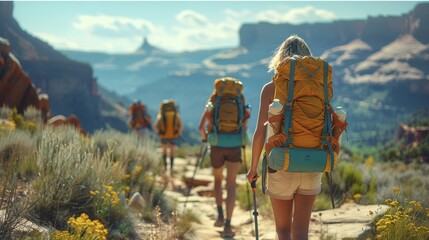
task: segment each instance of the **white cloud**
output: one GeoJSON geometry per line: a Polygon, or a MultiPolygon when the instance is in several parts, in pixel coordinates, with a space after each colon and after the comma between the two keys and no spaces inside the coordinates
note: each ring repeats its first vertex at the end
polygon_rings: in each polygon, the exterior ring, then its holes
{"type": "Polygon", "coordinates": [[[227,16],[228,18],[235,19],[242,19],[240,20],[246,19],[254,15],[252,13],[250,10],[244,10],[238,11],[230,9],[225,9],[224,12],[227,16]]]}
{"type": "Polygon", "coordinates": [[[213,48],[213,46],[218,47],[233,46],[237,44],[238,40],[238,30],[240,26],[240,21],[229,18],[220,17],[221,21],[210,21],[208,18],[201,14],[191,10],[184,10],[176,15],[177,22],[170,27],[174,38],[159,39],[157,42],[162,42],[167,46],[173,46],[175,50],[179,51],[184,50],[192,50],[213,48]]]}
{"type": "Polygon", "coordinates": [[[93,27],[98,25],[102,26],[107,29],[118,31],[119,29],[118,24],[128,24],[133,26],[136,28],[141,28],[146,25],[153,29],[153,25],[151,22],[141,19],[133,19],[125,17],[117,16],[99,15],[95,16],[85,15],[79,15],[78,18],[78,22],[73,25],[79,29],[89,29],[93,27]]]}
{"type": "Polygon", "coordinates": [[[298,24],[299,23],[311,22],[326,21],[330,21],[335,19],[336,17],[334,13],[327,10],[322,9],[318,9],[312,6],[308,6],[301,8],[295,8],[290,10],[285,13],[274,10],[268,10],[262,11],[256,14],[256,19],[259,21],[264,21],[276,23],[280,23],[285,22],[298,24]]]}
{"type": "Polygon", "coordinates": [[[143,19],[135,19],[124,17],[118,16],[98,15],[94,16],[88,15],[79,15],[77,21],[73,26],[77,29],[87,32],[91,32],[95,34],[102,35],[110,35],[108,36],[116,35],[120,36],[121,35],[147,34],[159,31],[157,27],[151,22],[143,19]]]}
{"type": "Polygon", "coordinates": [[[238,11],[227,8],[214,19],[210,19],[202,13],[191,10],[183,10],[175,16],[176,21],[163,25],[140,18],[133,18],[121,16],[97,15],[79,15],[73,25],[76,31],[72,34],[63,33],[62,37],[41,33],[36,34],[59,49],[79,49],[88,51],[119,52],[131,52],[136,50],[142,42],[143,37],[147,37],[152,45],[171,51],[179,51],[205,49],[236,46],[239,42],[238,33],[241,23],[261,21],[276,23],[295,23],[325,21],[336,19],[332,12],[310,6],[300,8],[296,8],[285,11],[278,9],[271,9],[254,12],[245,9],[238,11]]]}
{"type": "Polygon", "coordinates": [[[185,10],[176,15],[176,19],[181,23],[190,26],[200,27],[204,27],[205,25],[209,24],[206,17],[203,15],[198,13],[191,10],[185,10]]]}

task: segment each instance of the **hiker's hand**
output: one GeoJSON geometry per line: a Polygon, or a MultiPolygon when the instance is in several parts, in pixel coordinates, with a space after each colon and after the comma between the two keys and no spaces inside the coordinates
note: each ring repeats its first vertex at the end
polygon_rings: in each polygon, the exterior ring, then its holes
{"type": "Polygon", "coordinates": [[[253,183],[252,182],[257,180],[259,176],[257,174],[257,170],[254,170],[250,169],[246,175],[246,177],[249,183],[253,183]]]}
{"type": "Polygon", "coordinates": [[[205,143],[203,142],[207,142],[207,134],[203,133],[205,134],[201,133],[202,142],[205,143]]]}

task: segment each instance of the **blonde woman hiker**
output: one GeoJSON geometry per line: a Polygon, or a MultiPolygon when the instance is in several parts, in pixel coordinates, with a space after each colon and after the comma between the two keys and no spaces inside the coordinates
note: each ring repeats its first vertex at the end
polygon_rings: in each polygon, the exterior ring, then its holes
{"type": "MultiPolygon", "coordinates": [[[[263,150],[272,151],[273,143],[277,148],[281,148],[275,140],[281,142],[280,146],[292,146],[303,144],[314,144],[309,147],[321,147],[321,134],[324,127],[329,125],[324,122],[325,102],[329,103],[332,93],[332,68],[320,58],[312,57],[311,52],[305,41],[296,35],[291,35],[278,48],[271,59],[268,66],[269,70],[274,72],[273,80],[264,85],[260,93],[260,102],[257,123],[253,138],[251,165],[246,177],[250,183],[258,178],[258,163],[263,150]],[[269,116],[269,107],[274,105],[274,97],[278,98],[282,90],[285,98],[280,101],[285,106],[280,113],[284,116],[282,120],[273,120],[272,115],[269,116]],[[270,125],[272,121],[288,121],[287,116],[291,116],[288,125],[279,124],[279,130],[270,125]],[[279,85],[277,80],[283,77],[285,89],[276,89],[279,85]],[[267,141],[267,128],[277,130],[267,141]],[[310,128],[299,132],[293,131],[298,127],[305,127],[310,128]],[[305,126],[304,121],[312,121],[316,124],[305,126]],[[309,118],[305,120],[294,121],[305,115],[309,118]],[[287,84],[294,86],[288,93],[287,84]],[[305,97],[296,101],[297,95],[305,97]],[[293,137],[288,138],[289,132],[293,132],[293,137]],[[298,110],[307,114],[296,114],[298,110]],[[285,114],[287,108],[291,115],[285,114]],[[311,94],[307,94],[308,89],[312,90],[311,94]],[[290,73],[294,70],[295,77],[290,73]],[[310,88],[305,84],[311,84],[310,88]],[[316,97],[321,95],[322,99],[316,97]],[[306,101],[312,102],[309,105],[306,101]],[[285,130],[286,126],[291,126],[285,130]],[[289,94],[293,97],[288,98],[289,94]],[[310,134],[308,136],[302,133],[310,134]]],[[[268,184],[266,192],[271,200],[278,240],[301,239],[308,239],[308,235],[311,212],[317,195],[321,192],[321,180],[323,170],[319,172],[295,172],[287,170],[268,168],[267,180],[268,184]]],[[[267,161],[269,167],[271,161],[267,161]]]]}

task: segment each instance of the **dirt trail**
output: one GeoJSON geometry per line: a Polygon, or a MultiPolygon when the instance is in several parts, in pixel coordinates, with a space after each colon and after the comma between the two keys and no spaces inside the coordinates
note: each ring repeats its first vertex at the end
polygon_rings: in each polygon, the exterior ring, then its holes
{"type": "MultiPolygon", "coordinates": [[[[174,176],[170,178],[166,194],[177,201],[177,211],[182,212],[186,201],[186,209],[195,213],[200,218],[200,223],[193,223],[192,228],[193,233],[186,236],[187,239],[197,240],[202,239],[218,240],[223,239],[221,235],[223,227],[214,227],[214,222],[217,216],[216,209],[216,204],[212,195],[213,183],[212,173],[210,168],[198,169],[194,181],[190,196],[186,199],[186,181],[189,181],[192,177],[194,169],[195,159],[191,158],[187,159],[175,158],[174,176]]],[[[329,210],[318,212],[313,212],[310,225],[309,239],[313,240],[320,239],[323,234],[325,238],[329,236],[333,239],[356,239],[364,230],[368,229],[368,225],[373,219],[367,214],[370,211],[381,213],[385,211],[386,207],[375,205],[363,206],[355,204],[346,204],[337,209],[329,210]]],[[[247,211],[240,208],[237,203],[235,207],[231,224],[235,233],[235,237],[226,239],[255,239],[255,229],[254,218],[251,211],[247,211]]],[[[258,215],[258,223],[259,239],[276,239],[274,221],[269,217],[258,215]]],[[[244,174],[237,177],[237,184],[245,184],[246,182],[244,174]]],[[[227,194],[224,192],[224,200],[227,194]]],[[[249,196],[252,198],[251,191],[249,196]]]]}

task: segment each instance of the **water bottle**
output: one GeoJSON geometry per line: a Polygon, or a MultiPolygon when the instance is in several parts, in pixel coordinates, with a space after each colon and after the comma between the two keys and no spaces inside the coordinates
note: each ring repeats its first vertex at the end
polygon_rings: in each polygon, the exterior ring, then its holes
{"type": "MultiPolygon", "coordinates": [[[[272,117],[273,116],[278,115],[283,113],[283,105],[281,104],[279,99],[274,99],[272,103],[269,106],[268,114],[268,118],[272,117]]],[[[268,139],[272,136],[278,134],[278,133],[280,129],[280,121],[275,121],[277,122],[268,122],[267,131],[266,142],[268,142],[268,139]]]]}
{"type": "Polygon", "coordinates": [[[246,119],[250,118],[251,114],[252,106],[250,104],[246,104],[245,107],[245,114],[244,119],[246,119]]]}
{"type": "MultiPolygon", "coordinates": [[[[337,115],[340,121],[343,122],[346,120],[346,113],[344,109],[340,106],[338,106],[337,108],[336,106],[335,112],[337,115]]],[[[333,134],[335,137],[338,130],[334,127],[333,132],[333,134]]],[[[342,134],[340,135],[338,140],[341,145],[341,142],[342,134]]]]}
{"type": "Polygon", "coordinates": [[[206,104],[205,108],[208,113],[210,113],[213,109],[214,106],[212,102],[210,101],[206,104]]]}

